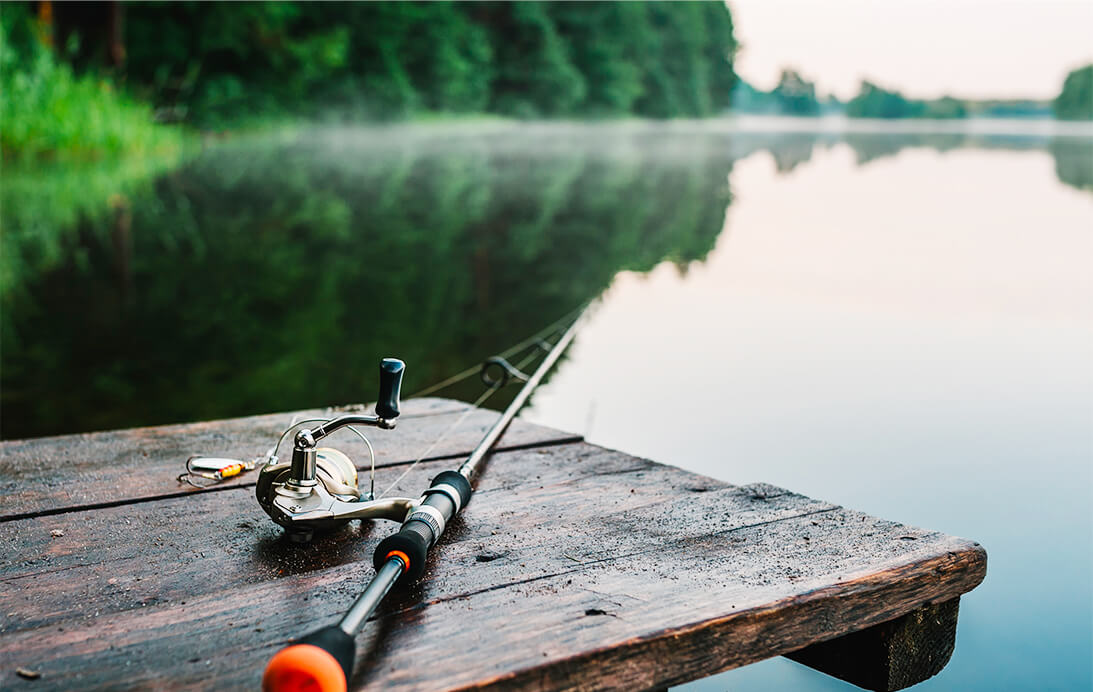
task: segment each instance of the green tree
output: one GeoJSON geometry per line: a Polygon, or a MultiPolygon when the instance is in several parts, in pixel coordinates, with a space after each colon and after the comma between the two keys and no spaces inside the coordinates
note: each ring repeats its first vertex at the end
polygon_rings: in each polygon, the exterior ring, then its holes
{"type": "Polygon", "coordinates": [[[227,4],[180,3],[128,5],[126,26],[127,76],[132,83],[145,86],[158,103],[202,124],[213,125],[291,111],[312,102],[324,84],[346,75],[350,54],[350,35],[345,26],[317,21],[316,11],[322,9],[294,3],[259,3],[244,2],[227,4]]]}
{"type": "Polygon", "coordinates": [[[550,6],[550,13],[559,34],[569,44],[571,61],[580,72],[586,85],[586,93],[579,110],[594,115],[618,115],[630,112],[634,102],[642,93],[641,70],[638,63],[635,39],[645,30],[646,12],[644,7],[636,3],[588,2],[584,3],[557,3],[550,6]]]}
{"type": "Polygon", "coordinates": [[[899,92],[887,90],[867,81],[863,81],[858,95],[846,104],[846,113],[849,117],[893,119],[902,118],[958,119],[968,117],[969,110],[967,101],[948,96],[933,100],[908,99],[899,92]]]}
{"type": "Polygon", "coordinates": [[[639,114],[657,118],[685,116],[696,117],[709,114],[712,109],[709,78],[709,67],[705,61],[707,37],[703,3],[684,2],[676,3],[653,2],[645,5],[650,29],[644,33],[643,58],[644,86],[643,93],[636,103],[636,110],[639,114]]]}
{"type": "Polygon", "coordinates": [[[815,85],[802,77],[799,73],[794,70],[787,69],[782,72],[779,82],[772,94],[779,104],[779,109],[781,113],[789,115],[818,115],[820,108],[816,95],[815,85]]]}
{"type": "Polygon", "coordinates": [[[924,102],[922,104],[920,117],[938,119],[958,119],[967,117],[968,113],[967,105],[963,100],[947,96],[938,99],[924,102]]]}
{"type": "Polygon", "coordinates": [[[919,114],[919,109],[904,97],[901,93],[884,89],[868,81],[863,81],[858,94],[846,104],[846,112],[849,117],[860,118],[876,118],[889,119],[915,117],[919,114]]]}
{"type": "Polygon", "coordinates": [[[489,103],[491,82],[493,77],[493,50],[486,30],[473,22],[454,5],[446,3],[425,4],[423,16],[415,31],[416,39],[410,43],[411,57],[409,63],[414,85],[423,95],[423,103],[429,109],[454,112],[476,112],[485,110],[489,103]]]}
{"type": "Polygon", "coordinates": [[[714,111],[719,112],[728,108],[730,97],[738,79],[733,66],[737,45],[734,34],[734,27],[731,15],[724,2],[712,2],[703,5],[707,37],[705,49],[705,62],[710,72],[708,80],[711,104],[714,111]]]}
{"type": "Polygon", "coordinates": [[[1093,120],[1093,63],[1072,71],[1066,76],[1061,93],[1053,102],[1053,109],[1057,118],[1064,120],[1093,120]]]}
{"type": "Polygon", "coordinates": [[[485,20],[495,52],[495,77],[493,83],[492,108],[499,112],[521,117],[548,116],[572,113],[585,97],[587,87],[583,76],[570,60],[568,48],[558,33],[545,5],[537,3],[497,3],[481,9],[478,17],[485,20]]]}

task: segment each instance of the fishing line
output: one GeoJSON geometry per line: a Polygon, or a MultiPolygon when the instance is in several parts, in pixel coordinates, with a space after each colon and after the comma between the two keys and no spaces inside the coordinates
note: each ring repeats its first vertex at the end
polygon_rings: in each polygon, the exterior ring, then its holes
{"type": "MultiPolygon", "coordinates": [[[[408,467],[381,493],[380,497],[384,497],[408,474],[428,456],[446,437],[463,423],[469,415],[480,408],[482,404],[507,383],[505,380],[498,380],[492,385],[450,426],[437,437],[417,458],[412,464],[408,467]]],[[[519,371],[538,355],[536,351],[534,351],[514,367],[519,371]]],[[[522,344],[524,348],[531,344],[531,338],[522,344]]]]}
{"type": "MultiPolygon", "coordinates": [[[[535,344],[548,336],[556,334],[562,325],[570,321],[585,308],[583,306],[564,315],[538,332],[500,352],[496,355],[505,358],[511,356],[529,346],[535,344]]],[[[405,399],[410,399],[420,397],[461,381],[479,372],[482,364],[476,364],[442,381],[436,383],[414,393],[405,399]]]]}
{"type": "Polygon", "coordinates": [[[390,485],[381,492],[380,497],[384,497],[411,471],[428,455],[453,431],[460,425],[490,397],[501,387],[496,386],[490,388],[485,392],[467,409],[420,454],[390,485]]]}

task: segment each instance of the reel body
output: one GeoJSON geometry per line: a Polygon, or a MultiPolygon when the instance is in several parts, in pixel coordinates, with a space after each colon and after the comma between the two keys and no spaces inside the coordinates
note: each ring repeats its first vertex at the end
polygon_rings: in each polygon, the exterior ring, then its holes
{"type": "Polygon", "coordinates": [[[409,498],[385,498],[377,500],[357,487],[358,473],[352,462],[344,453],[332,448],[316,449],[316,477],[318,484],[303,490],[291,483],[291,463],[274,461],[261,468],[256,487],[256,497],[260,505],[275,522],[284,528],[293,540],[306,541],[311,539],[315,531],[328,531],[339,528],[354,519],[374,519],[379,518],[402,522],[415,508],[417,501],[409,498]]]}
{"type": "Polygon", "coordinates": [[[256,497],[262,509],[296,541],[309,541],[317,530],[324,531],[338,528],[351,520],[381,518],[401,522],[414,511],[420,501],[407,498],[374,498],[371,491],[362,494],[356,467],[350,458],[339,450],[327,447],[317,447],[317,442],[342,428],[357,425],[393,429],[399,413],[399,395],[404,365],[399,359],[385,359],[381,362],[380,392],[375,415],[347,414],[324,421],[318,427],[300,429],[295,435],[291,461],[283,462],[273,455],[260,471],[256,487],[256,497]]]}

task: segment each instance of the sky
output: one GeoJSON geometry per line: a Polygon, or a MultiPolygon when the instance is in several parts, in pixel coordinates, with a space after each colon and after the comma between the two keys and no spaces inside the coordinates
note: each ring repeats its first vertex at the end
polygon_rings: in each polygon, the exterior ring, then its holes
{"type": "Polygon", "coordinates": [[[1093,61],[1093,0],[728,0],[740,48],[735,62],[737,73],[755,86],[768,90],[776,84],[783,66],[794,67],[823,94],[833,92],[844,100],[855,95],[863,78],[923,99],[949,95],[970,98],[1055,98],[1069,70],[1093,61]]]}

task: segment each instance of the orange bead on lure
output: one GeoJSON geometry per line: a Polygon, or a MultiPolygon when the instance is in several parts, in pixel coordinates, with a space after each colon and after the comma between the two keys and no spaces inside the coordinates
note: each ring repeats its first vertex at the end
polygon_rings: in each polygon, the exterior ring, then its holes
{"type": "Polygon", "coordinates": [[[218,480],[224,479],[238,475],[246,469],[246,464],[242,463],[235,463],[222,468],[212,474],[218,480]]]}

